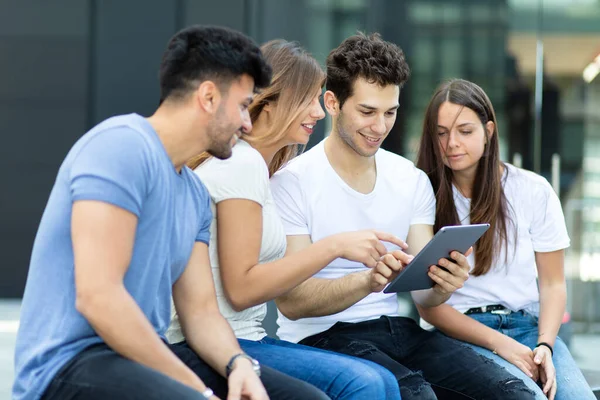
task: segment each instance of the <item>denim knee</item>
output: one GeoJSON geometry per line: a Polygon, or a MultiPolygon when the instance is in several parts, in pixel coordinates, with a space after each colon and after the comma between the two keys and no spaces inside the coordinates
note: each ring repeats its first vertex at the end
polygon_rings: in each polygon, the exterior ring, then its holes
{"type": "Polygon", "coordinates": [[[404,376],[398,382],[400,389],[402,400],[414,400],[418,399],[429,400],[436,400],[437,397],[431,385],[425,380],[420,372],[412,372],[404,376]]]}
{"type": "Polygon", "coordinates": [[[500,381],[496,384],[494,390],[494,394],[498,397],[493,397],[497,399],[508,400],[519,400],[536,399],[536,394],[529,388],[526,385],[523,381],[517,378],[508,378],[500,381]]]}
{"type": "Polygon", "coordinates": [[[338,399],[390,399],[388,400],[400,399],[398,384],[394,376],[384,368],[379,369],[371,368],[365,365],[361,365],[361,368],[353,368],[352,373],[353,377],[348,382],[341,395],[338,399]]]}

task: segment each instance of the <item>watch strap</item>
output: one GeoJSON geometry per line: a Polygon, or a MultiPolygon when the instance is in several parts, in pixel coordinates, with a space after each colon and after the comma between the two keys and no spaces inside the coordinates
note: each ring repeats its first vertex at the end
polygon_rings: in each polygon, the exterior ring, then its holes
{"type": "Polygon", "coordinates": [[[226,376],[229,377],[233,370],[235,362],[238,358],[245,358],[249,360],[251,362],[253,369],[258,376],[260,376],[260,366],[257,360],[256,360],[247,354],[245,353],[238,353],[231,357],[226,367],[226,376]]]}

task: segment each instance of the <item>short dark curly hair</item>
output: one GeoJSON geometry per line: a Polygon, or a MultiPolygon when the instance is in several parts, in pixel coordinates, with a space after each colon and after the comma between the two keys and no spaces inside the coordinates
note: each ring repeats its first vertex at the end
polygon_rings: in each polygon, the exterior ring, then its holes
{"type": "Polygon", "coordinates": [[[411,73],[403,52],[396,44],[384,41],[377,32],[368,36],[360,32],[346,39],[328,55],[326,63],[327,72],[326,89],[332,91],[338,100],[341,108],[347,99],[353,95],[353,84],[359,78],[363,78],[371,83],[375,83],[381,86],[394,85],[402,86],[408,79],[411,73]]]}
{"type": "Polygon", "coordinates": [[[269,85],[271,78],[271,68],[264,58],[257,44],[251,39],[242,33],[225,27],[202,25],[194,25],[181,30],[171,38],[163,55],[160,67],[160,87],[161,103],[168,98],[180,98],[192,91],[204,80],[214,80],[218,84],[227,86],[234,80],[246,74],[254,79],[255,88],[263,88],[269,85]]]}

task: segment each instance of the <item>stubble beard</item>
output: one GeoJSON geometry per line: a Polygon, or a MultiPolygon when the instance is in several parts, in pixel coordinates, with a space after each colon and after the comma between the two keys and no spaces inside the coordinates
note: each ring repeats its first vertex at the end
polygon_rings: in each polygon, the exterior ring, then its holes
{"type": "MultiPolygon", "coordinates": [[[[338,124],[337,128],[340,139],[350,148],[357,154],[362,157],[372,157],[376,153],[378,149],[377,148],[373,154],[363,151],[358,145],[355,140],[352,134],[346,129],[344,121],[344,116],[342,112],[340,112],[338,120],[338,124]]],[[[356,133],[358,136],[359,134],[357,131],[356,133]]]]}
{"type": "Polygon", "coordinates": [[[207,135],[210,140],[210,147],[206,150],[208,154],[222,160],[230,158],[232,154],[232,139],[235,132],[240,130],[240,128],[237,129],[231,124],[226,123],[226,119],[221,109],[215,117],[214,121],[208,126],[207,135]],[[224,140],[226,134],[228,140],[224,140]],[[229,131],[233,134],[228,135],[229,131]]]}

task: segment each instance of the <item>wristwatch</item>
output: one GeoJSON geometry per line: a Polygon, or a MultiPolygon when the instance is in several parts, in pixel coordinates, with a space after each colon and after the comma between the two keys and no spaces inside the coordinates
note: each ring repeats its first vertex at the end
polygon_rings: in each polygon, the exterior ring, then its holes
{"type": "Polygon", "coordinates": [[[214,393],[211,389],[207,387],[201,394],[205,400],[209,400],[214,394],[214,393]]]}
{"type": "Polygon", "coordinates": [[[229,377],[229,376],[232,372],[234,368],[235,361],[239,358],[244,358],[250,361],[252,366],[252,368],[257,375],[257,376],[261,376],[261,371],[259,362],[255,359],[244,353],[240,353],[233,356],[228,363],[226,367],[226,376],[229,377]]]}

